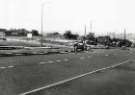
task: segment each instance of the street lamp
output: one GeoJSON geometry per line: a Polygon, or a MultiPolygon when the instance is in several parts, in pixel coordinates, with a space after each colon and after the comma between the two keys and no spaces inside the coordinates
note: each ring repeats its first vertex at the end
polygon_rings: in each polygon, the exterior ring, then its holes
{"type": "Polygon", "coordinates": [[[43,27],[44,23],[43,20],[44,20],[43,16],[44,18],[44,7],[45,3],[42,3],[41,6],[41,46],[43,46],[43,29],[44,25],[43,27]]]}

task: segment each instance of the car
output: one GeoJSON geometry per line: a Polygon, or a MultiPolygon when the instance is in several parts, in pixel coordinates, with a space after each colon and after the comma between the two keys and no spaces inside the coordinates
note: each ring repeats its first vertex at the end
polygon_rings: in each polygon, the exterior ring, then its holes
{"type": "Polygon", "coordinates": [[[77,50],[82,50],[82,52],[85,48],[85,43],[84,45],[83,41],[79,41],[81,42],[75,42],[74,44],[74,48],[77,52],[77,50]]]}

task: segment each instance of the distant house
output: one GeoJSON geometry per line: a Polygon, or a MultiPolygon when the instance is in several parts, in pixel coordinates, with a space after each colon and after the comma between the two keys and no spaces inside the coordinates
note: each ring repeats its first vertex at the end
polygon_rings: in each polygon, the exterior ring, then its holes
{"type": "Polygon", "coordinates": [[[56,32],[52,33],[48,33],[46,36],[47,38],[56,39],[61,39],[62,37],[62,35],[60,33],[56,32]]]}
{"type": "Polygon", "coordinates": [[[10,30],[11,34],[9,35],[14,36],[26,36],[28,31],[24,29],[12,29],[10,30]]]}
{"type": "Polygon", "coordinates": [[[108,36],[99,36],[98,38],[97,36],[97,41],[98,43],[106,45],[107,44],[110,42],[110,37],[108,36]]]}
{"type": "Polygon", "coordinates": [[[6,30],[4,29],[0,29],[0,40],[5,40],[6,38],[5,34],[6,36],[6,30]]]}
{"type": "Polygon", "coordinates": [[[107,38],[103,36],[99,36],[98,38],[97,36],[97,42],[101,43],[105,43],[107,39],[107,38]]]}
{"type": "Polygon", "coordinates": [[[12,31],[11,34],[13,36],[19,36],[19,32],[17,31],[12,31]]]}

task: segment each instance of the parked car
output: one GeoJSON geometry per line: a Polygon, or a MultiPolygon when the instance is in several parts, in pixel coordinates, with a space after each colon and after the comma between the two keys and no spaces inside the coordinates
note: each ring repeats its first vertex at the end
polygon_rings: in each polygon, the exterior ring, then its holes
{"type": "Polygon", "coordinates": [[[81,51],[85,50],[86,46],[84,42],[82,41],[78,41],[80,42],[75,42],[74,45],[74,50],[76,51],[81,50],[81,51]]]}

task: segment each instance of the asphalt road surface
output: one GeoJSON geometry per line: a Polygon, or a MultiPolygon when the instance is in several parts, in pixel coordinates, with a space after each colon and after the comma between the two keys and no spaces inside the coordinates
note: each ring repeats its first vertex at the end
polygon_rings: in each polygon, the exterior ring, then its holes
{"type": "Polygon", "coordinates": [[[134,95],[135,93],[135,62],[131,63],[125,64],[109,70],[107,70],[83,77],[79,79],[68,82],[64,84],[47,89],[42,90],[26,95],[134,95]]]}
{"type": "MultiPolygon", "coordinates": [[[[94,50],[94,52],[82,53],[72,54],[74,53],[66,54],[59,54],[45,55],[23,56],[5,57],[1,57],[0,60],[0,95],[16,95],[30,91],[34,89],[40,88],[50,84],[53,83],[72,77],[89,72],[95,70],[109,66],[128,60],[131,60],[135,58],[134,56],[135,51],[133,50],[124,50],[114,49],[111,49],[107,50],[94,50]]],[[[95,78],[91,78],[91,76],[89,76],[83,79],[80,79],[77,81],[69,83],[72,85],[65,84],[64,85],[54,89],[51,89],[40,91],[36,93],[32,93],[32,95],[90,95],[91,92],[92,94],[93,95],[108,95],[106,94],[94,93],[94,91],[96,92],[96,85],[93,84],[95,83],[88,80],[93,80],[99,86],[101,87],[97,89],[102,88],[102,81],[96,82],[101,77],[101,80],[108,78],[108,82],[112,80],[111,79],[115,78],[115,74],[119,76],[117,69],[116,71],[112,70],[113,71],[107,71],[104,73],[100,75],[101,74],[94,74],[95,78]],[[91,87],[95,90],[93,90],[93,93],[88,90],[89,85],[92,83],[91,87]],[[84,85],[84,87],[80,88],[79,89],[79,85],[84,85]],[[109,76],[113,75],[114,73],[114,77],[110,78],[109,76]],[[73,89],[71,90],[73,84],[73,89]],[[69,92],[65,92],[69,90],[69,92]]],[[[125,71],[123,71],[120,75],[123,74],[123,76],[127,77],[125,71]]],[[[109,94],[112,95],[123,95],[121,94],[109,94]]],[[[115,79],[113,80],[115,83],[115,79]]],[[[123,83],[125,82],[124,80],[123,83]]],[[[113,90],[113,85],[112,88],[113,90]]]]}

